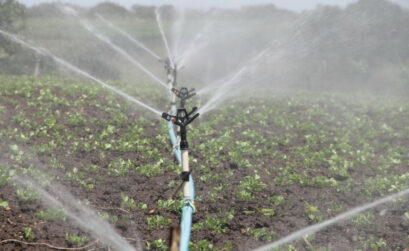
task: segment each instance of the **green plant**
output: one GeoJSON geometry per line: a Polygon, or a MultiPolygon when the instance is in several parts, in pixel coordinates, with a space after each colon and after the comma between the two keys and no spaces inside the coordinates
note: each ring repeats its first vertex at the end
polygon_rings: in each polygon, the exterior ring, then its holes
{"type": "Polygon", "coordinates": [[[147,209],[147,204],[143,203],[138,203],[138,208],[143,210],[147,209]]]}
{"type": "Polygon", "coordinates": [[[230,230],[225,226],[228,220],[221,218],[215,218],[208,215],[206,215],[206,219],[205,222],[197,223],[193,225],[192,230],[199,230],[205,228],[213,232],[218,233],[226,233],[230,230]]]}
{"type": "Polygon", "coordinates": [[[132,167],[133,169],[134,165],[131,160],[125,160],[121,158],[118,158],[120,159],[116,162],[113,161],[109,163],[108,168],[108,174],[114,176],[122,176],[128,174],[132,167]]]}
{"type": "Polygon", "coordinates": [[[368,214],[363,214],[355,217],[351,220],[353,223],[361,226],[372,226],[374,224],[375,216],[375,215],[371,213],[366,213],[368,214]]]}
{"type": "Polygon", "coordinates": [[[261,209],[255,209],[261,214],[267,216],[274,216],[275,214],[275,213],[274,209],[263,208],[261,209]]]}
{"type": "Polygon", "coordinates": [[[33,233],[32,234],[32,229],[30,227],[26,227],[22,230],[24,230],[24,238],[31,241],[35,239],[35,237],[33,233]]]}
{"type": "Polygon", "coordinates": [[[180,213],[182,208],[185,204],[185,202],[181,200],[176,200],[171,199],[167,200],[158,200],[157,203],[159,209],[164,209],[167,211],[173,212],[176,213],[180,213]]]}
{"type": "Polygon", "coordinates": [[[274,206],[278,206],[282,205],[286,202],[284,197],[281,195],[275,195],[273,196],[272,196],[268,198],[269,202],[273,203],[274,206]]]}
{"type": "Polygon", "coordinates": [[[78,247],[80,247],[86,244],[89,240],[89,238],[88,237],[84,235],[85,236],[78,236],[80,235],[66,233],[65,235],[65,239],[70,242],[74,245],[78,247]]]}
{"type": "Polygon", "coordinates": [[[135,203],[134,199],[130,198],[129,196],[122,192],[121,193],[121,199],[122,199],[121,203],[121,207],[124,208],[131,210],[136,208],[138,206],[135,203]]]}
{"type": "Polygon", "coordinates": [[[256,198],[253,194],[243,189],[239,189],[236,193],[236,195],[240,200],[245,201],[255,200],[256,198]]]}
{"type": "Polygon", "coordinates": [[[369,238],[360,237],[358,238],[360,243],[366,251],[367,250],[378,250],[382,248],[386,248],[387,247],[387,243],[386,242],[383,238],[376,239],[375,237],[371,235],[369,238]]]}
{"type": "Polygon", "coordinates": [[[34,201],[40,198],[40,195],[36,192],[32,191],[31,188],[26,188],[28,189],[20,188],[22,189],[17,189],[17,191],[16,192],[18,197],[25,202],[32,201],[34,201]]]}
{"type": "Polygon", "coordinates": [[[161,229],[167,227],[171,222],[171,220],[169,219],[167,219],[162,216],[156,215],[157,216],[149,217],[146,220],[147,225],[149,230],[157,229],[161,229]]]}
{"type": "Polygon", "coordinates": [[[223,245],[222,249],[217,249],[219,248],[214,247],[214,245],[206,240],[200,240],[196,243],[189,242],[189,250],[196,251],[232,251],[233,249],[233,245],[229,242],[227,242],[223,243],[223,245]]]}
{"type": "Polygon", "coordinates": [[[5,209],[9,208],[9,206],[8,201],[4,201],[0,199],[0,207],[3,207],[5,209]]]}
{"type": "Polygon", "coordinates": [[[243,189],[245,189],[249,191],[260,191],[264,190],[267,186],[261,181],[261,177],[258,173],[256,170],[254,176],[246,176],[244,180],[242,181],[240,181],[240,183],[239,187],[243,189]]]}
{"type": "Polygon", "coordinates": [[[246,233],[255,237],[256,240],[261,241],[270,241],[274,239],[277,235],[274,231],[269,231],[263,228],[255,229],[246,228],[246,233]]]}
{"type": "Polygon", "coordinates": [[[148,177],[156,176],[162,174],[163,174],[164,171],[162,167],[161,167],[164,162],[163,159],[160,159],[157,163],[153,164],[148,164],[141,166],[137,167],[137,172],[141,175],[148,177]]]}
{"type": "Polygon", "coordinates": [[[150,250],[158,250],[167,251],[169,249],[167,245],[166,245],[162,239],[157,239],[159,240],[155,240],[147,243],[147,249],[150,250]]]}
{"type": "Polygon", "coordinates": [[[338,213],[342,212],[345,208],[340,204],[336,203],[338,202],[332,201],[331,200],[331,204],[332,208],[331,209],[327,209],[328,214],[329,213],[334,212],[334,213],[338,213]]]}
{"type": "Polygon", "coordinates": [[[67,215],[65,211],[61,209],[53,208],[50,209],[46,211],[46,212],[42,210],[40,212],[36,213],[36,215],[39,219],[46,220],[59,220],[66,221],[67,219],[67,215]]]}
{"type": "Polygon", "coordinates": [[[310,204],[306,201],[305,202],[305,211],[307,214],[309,219],[314,222],[322,222],[324,220],[323,216],[319,215],[320,211],[317,207],[310,204]]]}
{"type": "Polygon", "coordinates": [[[200,240],[196,243],[189,243],[189,250],[196,251],[215,251],[217,250],[212,243],[210,243],[206,240],[200,240]]]}

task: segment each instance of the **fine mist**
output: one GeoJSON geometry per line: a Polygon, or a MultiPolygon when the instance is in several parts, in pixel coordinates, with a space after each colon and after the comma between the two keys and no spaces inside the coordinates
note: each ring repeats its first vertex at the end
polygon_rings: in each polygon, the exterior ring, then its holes
{"type": "MultiPolygon", "coordinates": [[[[69,218],[71,219],[83,229],[89,232],[97,239],[101,242],[117,250],[134,251],[135,249],[122,238],[107,222],[102,220],[98,215],[89,208],[81,204],[64,188],[55,184],[50,187],[50,192],[46,191],[39,185],[29,178],[16,176],[14,179],[20,185],[28,186],[29,187],[41,195],[41,199],[46,206],[50,208],[55,207],[64,210],[69,218]]],[[[138,250],[142,250],[140,246],[138,250]]]]}

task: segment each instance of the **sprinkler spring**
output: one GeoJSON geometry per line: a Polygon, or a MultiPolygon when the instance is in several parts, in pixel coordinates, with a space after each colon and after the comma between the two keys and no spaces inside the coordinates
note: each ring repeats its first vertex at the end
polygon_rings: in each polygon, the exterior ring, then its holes
{"type": "Polygon", "coordinates": [[[180,108],[184,108],[186,100],[187,100],[192,97],[196,95],[195,90],[194,88],[193,88],[189,90],[185,87],[183,87],[179,90],[172,88],[171,90],[181,101],[180,108]]]}
{"type": "Polygon", "coordinates": [[[195,119],[199,116],[199,113],[194,114],[196,115],[190,116],[197,111],[197,107],[194,107],[191,112],[187,113],[187,112],[185,108],[178,108],[176,116],[167,114],[168,113],[163,113],[162,116],[165,120],[170,121],[174,124],[180,127],[180,136],[181,137],[180,146],[181,150],[186,150],[188,149],[188,145],[186,131],[186,126],[190,124],[195,119]]]}

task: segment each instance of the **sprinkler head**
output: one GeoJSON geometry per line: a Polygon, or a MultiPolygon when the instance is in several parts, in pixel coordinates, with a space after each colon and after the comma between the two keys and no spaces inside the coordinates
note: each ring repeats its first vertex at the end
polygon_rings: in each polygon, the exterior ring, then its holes
{"type": "Polygon", "coordinates": [[[178,69],[176,63],[172,62],[169,58],[167,58],[163,60],[159,60],[159,61],[164,63],[164,67],[167,73],[168,79],[168,83],[172,85],[173,87],[177,85],[177,80],[176,82],[177,76],[177,71],[178,69]]]}
{"type": "Polygon", "coordinates": [[[165,120],[170,121],[174,124],[179,126],[180,128],[181,141],[180,142],[180,147],[183,151],[188,149],[188,145],[186,133],[186,126],[188,125],[196,119],[199,115],[199,113],[196,113],[196,114],[192,116],[197,110],[197,107],[194,107],[191,112],[188,113],[185,108],[179,108],[177,111],[176,116],[165,113],[162,114],[162,118],[167,119],[165,120]]]}
{"type": "Polygon", "coordinates": [[[175,71],[177,70],[177,66],[176,63],[173,62],[173,65],[170,59],[168,58],[165,59],[160,59],[159,61],[164,63],[164,68],[168,71],[175,71]]]}
{"type": "Polygon", "coordinates": [[[184,108],[185,104],[185,101],[192,97],[196,95],[195,90],[194,88],[193,88],[189,90],[185,87],[183,87],[179,90],[175,88],[172,88],[171,90],[181,101],[181,103],[180,108],[184,108]]]}
{"type": "Polygon", "coordinates": [[[170,121],[176,125],[177,125],[181,127],[185,127],[189,124],[201,114],[197,113],[195,115],[191,116],[191,115],[197,111],[197,107],[194,107],[191,112],[188,113],[185,108],[178,108],[176,116],[165,113],[162,113],[162,118],[163,118],[168,121],[170,121]]]}

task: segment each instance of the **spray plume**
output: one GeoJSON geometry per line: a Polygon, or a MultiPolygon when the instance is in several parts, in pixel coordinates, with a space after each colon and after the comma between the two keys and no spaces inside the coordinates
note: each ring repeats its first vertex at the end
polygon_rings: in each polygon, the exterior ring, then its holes
{"type": "Polygon", "coordinates": [[[200,46],[200,41],[201,41],[205,34],[207,34],[211,26],[212,27],[214,23],[214,21],[213,21],[204,26],[203,30],[196,35],[192,41],[187,47],[187,48],[182,54],[182,55],[177,58],[176,61],[179,65],[179,67],[181,67],[185,66],[195,52],[197,52],[200,48],[204,47],[203,42],[200,46]]]}
{"type": "Polygon", "coordinates": [[[42,48],[36,47],[28,43],[17,37],[17,36],[0,29],[0,34],[1,34],[18,43],[21,45],[30,49],[41,55],[51,57],[54,61],[70,70],[79,74],[85,77],[94,81],[104,87],[123,97],[136,104],[152,112],[156,115],[160,115],[163,114],[159,111],[129,95],[107,84],[101,80],[80,69],[64,60],[56,56],[50,52],[42,48]]]}
{"type": "MultiPolygon", "coordinates": [[[[309,20],[312,14],[309,13],[305,16],[303,16],[293,22],[293,23],[297,28],[294,33],[285,39],[281,39],[277,38],[270,41],[267,45],[261,52],[257,54],[245,65],[244,65],[235,72],[227,76],[215,81],[211,84],[199,90],[198,90],[197,94],[205,94],[212,91],[215,91],[215,93],[200,110],[200,113],[203,114],[215,108],[219,104],[227,97],[226,93],[233,87],[231,86],[238,84],[243,77],[249,75],[253,73],[257,64],[266,56],[268,52],[274,48],[278,48],[280,50],[275,51],[269,59],[271,61],[275,62],[282,58],[286,55],[282,48],[287,44],[296,40],[301,39],[302,35],[300,31],[302,26],[306,24],[309,20]]],[[[306,56],[308,53],[308,48],[303,48],[300,50],[294,50],[299,54],[297,55],[306,56]]]]}
{"type": "Polygon", "coordinates": [[[367,210],[371,209],[386,203],[390,202],[399,198],[404,197],[409,195],[409,189],[405,190],[388,196],[370,203],[368,203],[358,207],[352,209],[333,218],[318,224],[313,225],[293,233],[279,240],[256,249],[254,251],[265,251],[273,249],[285,244],[289,243],[302,237],[306,235],[310,235],[315,233],[325,228],[335,224],[339,222],[344,221],[367,210]]]}
{"type": "Polygon", "coordinates": [[[227,93],[234,84],[238,83],[240,79],[241,79],[247,74],[251,73],[253,68],[255,64],[259,62],[261,58],[263,58],[268,51],[269,46],[252,58],[249,64],[242,67],[235,73],[230,75],[227,79],[225,78],[214,83],[210,85],[205,88],[198,91],[198,94],[202,94],[211,91],[212,89],[216,89],[216,92],[200,110],[199,113],[204,114],[211,110],[215,108],[216,105],[222,101],[222,97],[227,93]],[[220,86],[217,89],[216,86],[220,86]]]}
{"type": "Polygon", "coordinates": [[[168,86],[151,72],[148,70],[139,62],[132,57],[126,52],[118,46],[113,43],[112,43],[110,39],[103,35],[92,25],[88,22],[81,20],[80,22],[82,26],[100,40],[109,45],[113,49],[119,53],[123,56],[129,61],[133,64],[138,67],[149,76],[159,84],[168,90],[168,86]]]}
{"type": "MultiPolygon", "coordinates": [[[[41,198],[44,204],[49,208],[56,207],[64,210],[69,218],[70,218],[84,230],[89,232],[96,238],[107,245],[112,246],[115,250],[132,251],[136,250],[114,230],[111,225],[110,225],[99,217],[89,208],[84,205],[81,205],[65,188],[53,186],[52,192],[56,194],[53,195],[43,189],[31,179],[19,177],[14,177],[15,181],[22,185],[27,185],[38,193],[42,195],[41,198]]],[[[138,240],[139,251],[141,250],[139,238],[138,240]]]]}
{"type": "Polygon", "coordinates": [[[172,68],[174,68],[174,64],[169,47],[168,42],[165,35],[162,25],[160,15],[158,9],[155,9],[155,14],[157,23],[163,40],[168,56],[170,63],[172,68]]]}
{"type": "Polygon", "coordinates": [[[127,33],[118,27],[116,26],[101,15],[100,14],[96,14],[96,15],[100,20],[113,29],[128,39],[136,45],[141,48],[147,52],[156,59],[159,60],[160,60],[160,58],[156,53],[151,50],[141,42],[137,40],[127,33]]]}
{"type": "Polygon", "coordinates": [[[175,57],[179,55],[180,49],[180,45],[182,40],[183,34],[184,25],[186,21],[185,8],[185,0],[176,0],[173,5],[175,10],[174,14],[176,18],[176,19],[173,23],[172,31],[173,43],[173,52],[175,57]]]}

